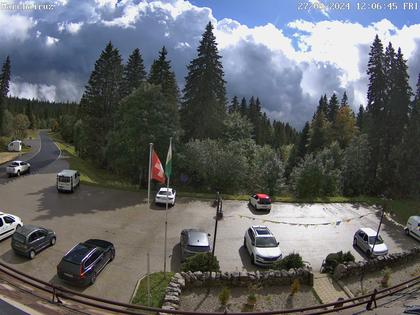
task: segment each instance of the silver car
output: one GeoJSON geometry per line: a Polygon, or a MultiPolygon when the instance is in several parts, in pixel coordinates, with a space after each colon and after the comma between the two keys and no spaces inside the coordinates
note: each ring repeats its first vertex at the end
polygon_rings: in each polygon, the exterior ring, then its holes
{"type": "Polygon", "coordinates": [[[26,173],[30,173],[30,169],[31,165],[27,162],[17,160],[12,162],[6,167],[6,171],[9,177],[14,176],[19,176],[22,174],[26,173]]]}
{"type": "Polygon", "coordinates": [[[370,228],[361,228],[354,234],[353,245],[358,246],[368,257],[373,256],[379,256],[388,254],[388,249],[380,235],[377,235],[377,232],[370,228]],[[376,237],[376,242],[375,240],[376,237]]]}
{"type": "Polygon", "coordinates": [[[180,241],[181,253],[181,261],[184,261],[186,258],[199,253],[207,253],[211,251],[211,247],[210,246],[208,236],[211,235],[197,229],[184,229],[181,233],[180,241]]]}

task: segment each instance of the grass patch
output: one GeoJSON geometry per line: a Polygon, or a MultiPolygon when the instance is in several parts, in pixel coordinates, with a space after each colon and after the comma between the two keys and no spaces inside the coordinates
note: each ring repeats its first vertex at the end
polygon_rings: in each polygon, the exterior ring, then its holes
{"type": "Polygon", "coordinates": [[[127,182],[115,175],[110,173],[107,171],[96,166],[91,162],[83,159],[79,157],[76,153],[74,146],[64,142],[60,135],[56,133],[50,133],[51,137],[60,149],[62,151],[62,155],[65,157],[69,164],[70,169],[74,169],[79,171],[81,175],[81,183],[84,184],[111,188],[122,189],[132,191],[139,191],[139,186],[131,184],[127,182]]]}
{"type": "MultiPolygon", "coordinates": [[[[168,285],[174,273],[170,272],[166,272],[166,280],[163,272],[157,272],[150,274],[150,279],[151,305],[149,306],[156,307],[160,307],[162,306],[166,288],[168,285]]],[[[132,303],[134,304],[147,305],[148,301],[147,296],[147,276],[141,280],[141,281],[133,298],[132,303]]]]}

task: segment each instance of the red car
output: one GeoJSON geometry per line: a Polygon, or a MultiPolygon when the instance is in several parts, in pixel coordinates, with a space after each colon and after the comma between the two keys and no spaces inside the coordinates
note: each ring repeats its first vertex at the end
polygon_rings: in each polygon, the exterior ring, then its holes
{"type": "Polygon", "coordinates": [[[265,210],[270,211],[271,209],[271,205],[272,201],[270,197],[268,195],[260,193],[258,193],[253,195],[252,195],[249,200],[249,204],[256,210],[265,210]]]}

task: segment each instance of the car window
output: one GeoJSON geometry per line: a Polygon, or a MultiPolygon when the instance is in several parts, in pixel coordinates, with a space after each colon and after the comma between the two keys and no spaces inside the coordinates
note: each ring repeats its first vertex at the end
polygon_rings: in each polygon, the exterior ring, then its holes
{"type": "Polygon", "coordinates": [[[21,162],[21,165],[26,165],[28,163],[24,162],[21,162]]]}
{"type": "Polygon", "coordinates": [[[5,223],[10,224],[14,223],[15,221],[12,217],[6,216],[4,218],[5,223]]]}
{"type": "Polygon", "coordinates": [[[253,195],[252,198],[257,199],[257,196],[255,195],[253,195]]]}
{"type": "Polygon", "coordinates": [[[86,260],[85,265],[85,266],[89,266],[90,265],[100,256],[101,252],[97,250],[98,251],[96,251],[86,260]]]}
{"type": "Polygon", "coordinates": [[[37,232],[34,232],[29,236],[28,241],[30,243],[34,241],[38,238],[37,232]]]}
{"type": "Polygon", "coordinates": [[[46,230],[39,230],[38,232],[37,230],[38,237],[44,237],[48,235],[46,234],[48,234],[46,230]]]}
{"type": "Polygon", "coordinates": [[[363,236],[363,239],[366,243],[368,240],[368,236],[366,234],[363,236]]]}
{"type": "Polygon", "coordinates": [[[249,236],[251,240],[251,242],[255,242],[255,238],[253,233],[251,229],[249,229],[248,232],[249,236]]]}
{"type": "Polygon", "coordinates": [[[3,220],[4,219],[0,218],[0,227],[3,226],[4,222],[3,224],[3,220]]]}
{"type": "Polygon", "coordinates": [[[364,236],[364,232],[363,231],[359,231],[358,234],[360,238],[363,238],[364,236]]]}

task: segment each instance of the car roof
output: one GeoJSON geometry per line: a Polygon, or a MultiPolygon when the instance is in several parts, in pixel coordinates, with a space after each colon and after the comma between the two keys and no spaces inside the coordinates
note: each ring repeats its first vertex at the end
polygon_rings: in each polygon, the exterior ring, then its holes
{"type": "Polygon", "coordinates": [[[267,194],[259,193],[258,193],[255,195],[259,198],[263,199],[270,198],[267,194]]]}
{"type": "Polygon", "coordinates": [[[14,160],[10,162],[10,164],[15,163],[20,163],[24,161],[18,160],[14,160]]]}
{"type": "Polygon", "coordinates": [[[408,218],[410,219],[408,220],[413,220],[417,222],[420,222],[420,216],[412,216],[408,218]]]}
{"type": "Polygon", "coordinates": [[[273,236],[273,235],[267,226],[255,225],[253,225],[252,228],[258,236],[264,237],[269,236],[273,236]]]}
{"type": "Polygon", "coordinates": [[[187,229],[189,230],[184,230],[187,232],[188,236],[188,245],[195,246],[209,246],[209,242],[207,233],[204,232],[197,229],[187,229]]]}
{"type": "Polygon", "coordinates": [[[56,175],[58,176],[72,176],[76,173],[78,172],[75,170],[63,170],[56,175]]]}
{"type": "Polygon", "coordinates": [[[79,243],[74,247],[65,255],[63,259],[72,263],[76,263],[77,264],[82,262],[88,254],[92,252],[95,248],[95,247],[87,245],[83,243],[79,243]]]}
{"type": "Polygon", "coordinates": [[[98,239],[90,239],[82,243],[86,246],[91,247],[99,247],[103,249],[107,249],[109,247],[114,245],[110,242],[104,240],[98,239]]]}
{"type": "Polygon", "coordinates": [[[167,190],[171,192],[173,189],[171,188],[162,187],[158,190],[161,191],[167,191],[167,190]]]}
{"type": "Polygon", "coordinates": [[[378,231],[376,231],[371,228],[360,228],[360,230],[367,234],[369,236],[376,236],[377,232],[378,231]]]}
{"type": "Polygon", "coordinates": [[[17,231],[19,234],[26,235],[26,236],[33,232],[34,231],[40,229],[45,229],[45,228],[33,225],[29,225],[25,224],[17,229],[17,231]]]}

